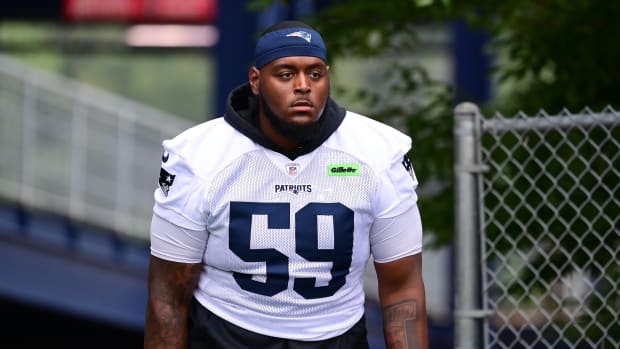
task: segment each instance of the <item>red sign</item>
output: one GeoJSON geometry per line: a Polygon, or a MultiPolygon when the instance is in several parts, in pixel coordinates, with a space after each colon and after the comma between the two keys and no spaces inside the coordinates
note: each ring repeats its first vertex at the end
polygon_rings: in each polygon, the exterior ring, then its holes
{"type": "Polygon", "coordinates": [[[206,23],[214,21],[217,14],[217,0],[103,0],[63,0],[63,15],[65,20],[75,22],[122,22],[145,23],[206,23]]]}

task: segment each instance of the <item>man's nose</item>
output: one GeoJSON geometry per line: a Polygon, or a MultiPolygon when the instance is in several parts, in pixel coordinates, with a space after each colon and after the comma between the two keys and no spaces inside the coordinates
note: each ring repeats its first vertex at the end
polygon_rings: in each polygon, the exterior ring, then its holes
{"type": "Polygon", "coordinates": [[[306,93],[310,91],[310,80],[308,76],[304,74],[298,74],[295,79],[295,90],[300,92],[301,93],[306,93]]]}

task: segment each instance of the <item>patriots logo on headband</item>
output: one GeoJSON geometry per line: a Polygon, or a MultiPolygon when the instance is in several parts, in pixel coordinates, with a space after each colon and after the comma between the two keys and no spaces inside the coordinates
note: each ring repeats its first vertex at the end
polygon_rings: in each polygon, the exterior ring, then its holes
{"type": "Polygon", "coordinates": [[[286,35],[286,37],[299,37],[305,40],[309,43],[311,42],[311,34],[305,31],[296,31],[286,35]]]}

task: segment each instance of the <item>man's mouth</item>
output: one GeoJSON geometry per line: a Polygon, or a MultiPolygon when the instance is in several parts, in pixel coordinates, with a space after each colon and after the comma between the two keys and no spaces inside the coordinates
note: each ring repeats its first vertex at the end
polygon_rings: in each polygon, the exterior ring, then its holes
{"type": "Polygon", "coordinates": [[[291,108],[295,110],[309,110],[313,108],[313,104],[309,101],[307,100],[297,100],[291,104],[291,108]]]}

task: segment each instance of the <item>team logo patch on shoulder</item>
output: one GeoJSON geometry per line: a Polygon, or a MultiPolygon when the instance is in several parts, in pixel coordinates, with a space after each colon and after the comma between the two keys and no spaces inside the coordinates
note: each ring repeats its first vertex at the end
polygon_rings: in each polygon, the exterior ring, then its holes
{"type": "Polygon", "coordinates": [[[296,31],[285,35],[288,37],[297,37],[301,38],[305,40],[309,43],[311,42],[311,34],[305,31],[296,31]]]}
{"type": "Polygon", "coordinates": [[[361,171],[360,164],[334,164],[332,165],[328,165],[328,176],[359,176],[361,171]]]}
{"type": "Polygon", "coordinates": [[[160,173],[159,181],[159,185],[164,195],[167,196],[176,176],[177,175],[171,174],[168,172],[163,168],[161,168],[160,173]]]}
{"type": "Polygon", "coordinates": [[[407,172],[409,173],[412,178],[413,179],[417,181],[413,170],[413,166],[411,161],[409,157],[405,154],[402,161],[402,164],[407,172]]]}

